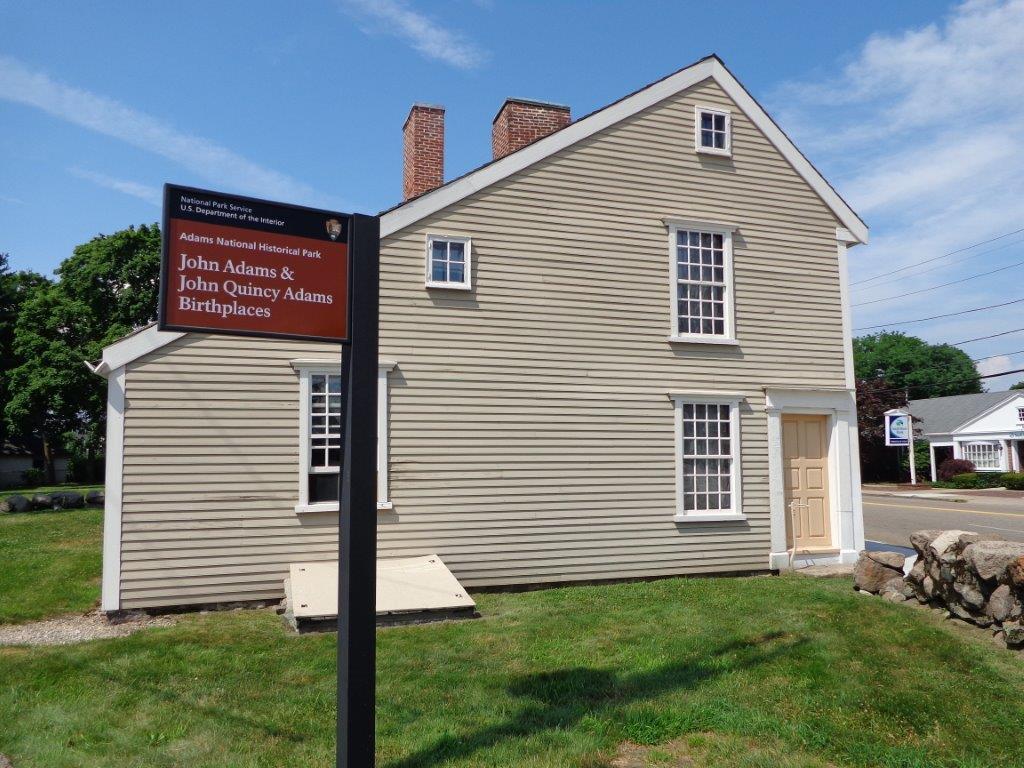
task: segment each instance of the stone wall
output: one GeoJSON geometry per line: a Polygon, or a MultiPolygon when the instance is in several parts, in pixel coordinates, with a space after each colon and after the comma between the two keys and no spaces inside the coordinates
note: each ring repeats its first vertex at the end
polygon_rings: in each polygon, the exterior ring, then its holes
{"type": "Polygon", "coordinates": [[[893,552],[863,552],[855,569],[855,588],[880,595],[893,603],[915,598],[921,603],[943,608],[953,617],[993,630],[1010,648],[1024,648],[1024,623],[1022,619],[1024,600],[1024,543],[1006,541],[997,536],[958,530],[922,530],[911,534],[910,541],[918,556],[908,575],[903,576],[903,555],[893,552]]]}

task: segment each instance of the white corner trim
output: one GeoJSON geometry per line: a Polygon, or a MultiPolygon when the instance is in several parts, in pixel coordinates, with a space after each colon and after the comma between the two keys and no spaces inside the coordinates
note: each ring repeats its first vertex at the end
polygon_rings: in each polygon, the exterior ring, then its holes
{"type": "Polygon", "coordinates": [[[855,370],[853,350],[852,325],[852,314],[850,296],[847,252],[848,243],[837,239],[837,249],[841,305],[841,314],[844,372],[844,382],[847,388],[853,389],[855,385],[855,370]]]}
{"type": "Polygon", "coordinates": [[[181,332],[159,331],[155,323],[113,343],[104,349],[101,361],[93,370],[97,375],[108,376],[114,371],[143,356],[161,348],[185,335],[181,332]]]}
{"type": "Polygon", "coordinates": [[[542,160],[710,77],[718,83],[734,102],[764,134],[829,207],[857,242],[867,243],[869,229],[823,177],[801,153],[770,117],[717,58],[709,57],[663,79],[542,139],[382,215],[380,225],[380,236],[386,237],[466,197],[542,160]]]}
{"type": "Polygon", "coordinates": [[[101,598],[101,610],[109,612],[120,610],[120,597],[123,473],[125,387],[126,381],[125,368],[122,366],[110,372],[107,378],[107,417],[105,451],[105,488],[101,598]]]}

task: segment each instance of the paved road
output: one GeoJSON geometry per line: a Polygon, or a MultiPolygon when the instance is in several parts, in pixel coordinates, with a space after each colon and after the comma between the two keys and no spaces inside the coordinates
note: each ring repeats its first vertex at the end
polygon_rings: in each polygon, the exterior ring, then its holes
{"type": "Polygon", "coordinates": [[[957,496],[962,502],[942,499],[902,497],[879,495],[865,491],[863,499],[864,505],[865,539],[908,547],[910,532],[921,529],[958,529],[975,531],[979,533],[997,533],[1009,540],[1024,541],[1024,499],[994,499],[967,495],[957,496]]]}

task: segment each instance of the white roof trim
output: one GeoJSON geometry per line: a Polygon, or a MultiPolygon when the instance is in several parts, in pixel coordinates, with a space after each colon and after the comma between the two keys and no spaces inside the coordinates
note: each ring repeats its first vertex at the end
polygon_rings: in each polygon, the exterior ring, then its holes
{"type": "Polygon", "coordinates": [[[105,348],[100,363],[92,369],[95,374],[106,377],[113,371],[184,336],[183,332],[171,332],[159,331],[158,327],[154,324],[127,336],[105,348]]]}
{"type": "Polygon", "coordinates": [[[868,239],[868,228],[823,177],[801,153],[764,110],[716,57],[710,57],[694,64],[509,155],[380,216],[380,236],[386,237],[466,197],[540,161],[575,143],[603,130],[708,78],[714,79],[746,115],[765,135],[830,208],[855,242],[866,243],[868,239]]]}
{"type": "Polygon", "coordinates": [[[1024,397],[1024,393],[1010,390],[1007,390],[1006,397],[957,426],[950,432],[942,434],[956,435],[971,425],[999,409],[1004,407],[1009,403],[1016,399],[1024,397]]]}

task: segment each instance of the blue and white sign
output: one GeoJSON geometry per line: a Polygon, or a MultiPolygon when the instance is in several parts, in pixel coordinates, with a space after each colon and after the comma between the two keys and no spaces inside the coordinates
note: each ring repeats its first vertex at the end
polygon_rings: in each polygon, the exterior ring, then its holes
{"type": "Polygon", "coordinates": [[[908,446],[910,443],[910,416],[902,412],[885,412],[885,434],[886,446],[908,446]]]}

